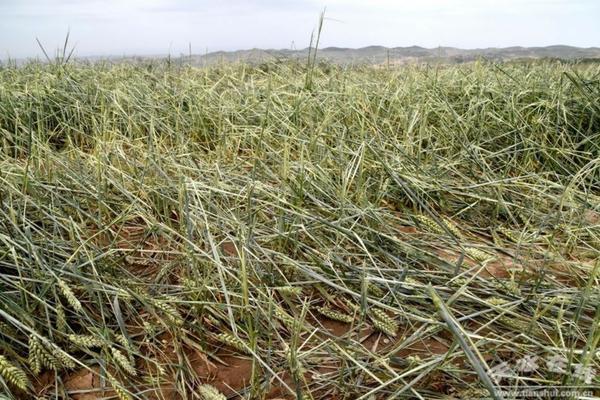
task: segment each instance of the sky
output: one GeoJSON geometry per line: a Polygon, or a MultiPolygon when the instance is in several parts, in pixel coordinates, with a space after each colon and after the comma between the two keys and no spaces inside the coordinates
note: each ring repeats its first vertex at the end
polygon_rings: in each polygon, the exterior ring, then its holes
{"type": "Polygon", "coordinates": [[[303,48],[308,46],[311,33],[316,27],[320,11],[326,10],[321,46],[354,47],[381,45],[390,47],[419,45],[424,47],[451,46],[465,48],[524,46],[541,46],[561,44],[585,47],[600,46],[600,0],[330,0],[118,0],[0,0],[0,58],[43,57],[36,38],[50,51],[61,47],[68,31],[77,56],[188,54],[190,44],[193,53],[200,54],[210,51],[258,48],[303,48]]]}

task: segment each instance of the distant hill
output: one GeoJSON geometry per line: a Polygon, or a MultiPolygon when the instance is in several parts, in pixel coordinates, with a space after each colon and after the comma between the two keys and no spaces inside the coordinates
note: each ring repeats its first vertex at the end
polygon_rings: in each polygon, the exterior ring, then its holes
{"type": "MultiPolygon", "coordinates": [[[[351,48],[329,47],[318,50],[318,59],[325,60],[339,64],[383,64],[389,62],[395,64],[417,62],[431,62],[438,61],[452,63],[457,63],[471,61],[482,58],[498,61],[505,61],[521,59],[539,59],[546,58],[570,60],[583,59],[600,59],[600,47],[583,48],[560,45],[543,47],[516,47],[472,49],[462,49],[451,47],[425,48],[417,46],[388,48],[381,46],[371,46],[355,49],[351,48]]],[[[304,59],[308,56],[309,48],[298,50],[272,50],[255,49],[226,52],[221,51],[200,55],[192,55],[191,62],[197,65],[208,65],[220,62],[240,62],[257,63],[271,60],[304,59]]],[[[190,56],[183,57],[190,61],[190,56]]]]}
{"type": "MultiPolygon", "coordinates": [[[[347,65],[379,65],[388,63],[395,64],[437,62],[448,63],[457,63],[473,61],[482,58],[495,61],[503,61],[537,59],[586,60],[600,61],[600,47],[583,48],[563,45],[555,45],[544,47],[520,47],[465,49],[450,47],[424,48],[419,46],[397,47],[370,46],[356,49],[352,48],[330,47],[318,49],[317,60],[328,61],[336,64],[347,65]]],[[[278,60],[306,60],[309,53],[309,48],[299,50],[281,49],[255,49],[232,51],[220,51],[202,54],[171,56],[172,61],[180,61],[197,66],[213,65],[223,62],[243,62],[254,64],[278,60]]],[[[150,60],[165,59],[165,55],[153,56],[130,56],[76,57],[80,61],[89,62],[106,61],[119,63],[126,62],[136,63],[150,60]]],[[[16,64],[22,64],[28,60],[18,59],[16,64]]]]}

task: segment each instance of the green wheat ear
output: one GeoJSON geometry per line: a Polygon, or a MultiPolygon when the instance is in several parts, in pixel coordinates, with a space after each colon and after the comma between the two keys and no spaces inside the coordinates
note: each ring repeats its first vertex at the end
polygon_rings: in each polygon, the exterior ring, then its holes
{"type": "Polygon", "coordinates": [[[127,354],[128,357],[131,363],[134,363],[134,358],[132,354],[133,352],[134,354],[134,350],[131,344],[126,337],[122,334],[116,334],[115,337],[116,342],[120,344],[126,350],[127,354]]]}
{"type": "Polygon", "coordinates": [[[497,319],[497,322],[504,325],[512,328],[518,332],[525,332],[529,330],[534,334],[541,334],[540,330],[537,326],[537,324],[531,325],[530,322],[517,319],[504,315],[497,319]]]}
{"type": "Polygon", "coordinates": [[[505,227],[501,226],[502,227],[498,227],[497,230],[498,231],[504,235],[507,238],[512,241],[516,243],[518,243],[520,240],[519,236],[514,234],[511,230],[505,227]]]}
{"type": "Polygon", "coordinates": [[[54,344],[51,344],[51,353],[55,360],[58,361],[60,367],[63,368],[71,369],[75,368],[76,364],[67,353],[54,344]]]}
{"type": "Polygon", "coordinates": [[[32,371],[34,375],[38,375],[44,367],[54,370],[58,370],[59,366],[57,362],[54,357],[45,350],[42,344],[39,339],[32,334],[29,339],[29,345],[28,362],[32,371]]]}
{"type": "Polygon", "coordinates": [[[509,302],[508,300],[502,298],[496,297],[491,297],[487,299],[486,298],[486,302],[490,304],[490,305],[497,306],[505,304],[509,302]]]}
{"type": "Polygon", "coordinates": [[[16,331],[12,326],[7,324],[3,322],[0,322],[0,335],[8,336],[12,336],[16,335],[16,331]]]}
{"type": "Polygon", "coordinates": [[[372,322],[373,326],[376,330],[386,334],[392,337],[396,337],[397,333],[396,332],[397,328],[393,325],[390,325],[383,321],[378,319],[372,319],[372,322]]]}
{"type": "Polygon", "coordinates": [[[117,379],[109,373],[107,373],[107,379],[110,383],[113,388],[113,389],[119,400],[132,400],[132,398],[126,390],[125,390],[117,379]]]}
{"type": "Polygon", "coordinates": [[[18,367],[13,364],[7,359],[4,356],[0,355],[0,374],[5,380],[9,382],[16,387],[22,390],[25,390],[29,387],[30,383],[25,372],[18,367]]]}
{"type": "Polygon", "coordinates": [[[350,315],[335,311],[327,307],[317,307],[316,310],[322,315],[330,319],[346,323],[352,323],[355,319],[350,315]]]}
{"type": "Polygon", "coordinates": [[[388,335],[396,338],[398,328],[399,328],[398,324],[395,320],[388,316],[386,312],[380,309],[374,308],[372,312],[371,318],[373,326],[375,329],[388,335]]]}
{"type": "Polygon", "coordinates": [[[465,249],[465,253],[472,258],[477,261],[484,262],[493,259],[493,256],[483,251],[476,248],[470,247],[465,249]]]}
{"type": "Polygon", "coordinates": [[[42,366],[56,371],[62,368],[70,369],[75,368],[76,364],[68,354],[56,345],[52,343],[44,343],[32,334],[29,339],[29,350],[28,359],[32,372],[36,375],[41,372],[42,366]]]}
{"type": "Polygon", "coordinates": [[[356,313],[360,311],[360,305],[351,300],[352,299],[343,298],[342,300],[346,306],[354,312],[356,312],[356,313]]]}
{"type": "Polygon", "coordinates": [[[469,279],[465,277],[459,277],[454,279],[449,283],[453,286],[463,286],[469,283],[469,279]]]}
{"type": "Polygon", "coordinates": [[[275,305],[274,309],[274,313],[275,317],[283,323],[286,327],[291,329],[293,327],[294,323],[295,320],[285,311],[280,307],[276,305],[275,305]]]}
{"type": "Polygon", "coordinates": [[[219,390],[212,386],[207,384],[204,384],[198,387],[198,394],[200,395],[200,399],[203,400],[227,400],[226,396],[222,394],[219,390]]]}
{"type": "Polygon", "coordinates": [[[137,376],[137,372],[134,366],[126,356],[119,350],[111,346],[111,351],[114,361],[115,359],[116,364],[123,368],[127,373],[133,376],[137,376]]]}
{"type": "Polygon", "coordinates": [[[404,285],[411,286],[424,286],[424,284],[420,281],[412,277],[409,276],[405,278],[406,279],[402,282],[404,285]]]}
{"type": "Polygon", "coordinates": [[[512,280],[510,281],[498,281],[493,283],[493,286],[497,289],[502,291],[506,291],[511,294],[516,296],[520,296],[521,294],[521,290],[518,282],[512,280]]]}
{"type": "Polygon", "coordinates": [[[59,303],[56,307],[56,329],[60,332],[66,332],[67,330],[67,322],[65,312],[63,306],[59,303]]]}
{"type": "Polygon", "coordinates": [[[248,351],[242,340],[230,334],[226,333],[222,333],[214,336],[214,339],[219,342],[234,348],[239,351],[247,354],[248,351]]]}
{"type": "Polygon", "coordinates": [[[39,354],[39,350],[37,346],[37,339],[30,337],[29,341],[28,362],[30,368],[33,374],[37,376],[41,372],[42,366],[42,362],[39,354]]]}
{"type": "Polygon", "coordinates": [[[448,218],[442,218],[442,219],[447,229],[452,233],[458,238],[462,238],[463,236],[461,232],[453,221],[448,218]]]}
{"type": "Polygon", "coordinates": [[[434,233],[441,234],[446,234],[445,230],[440,227],[437,223],[428,217],[424,215],[415,215],[414,218],[427,229],[432,232],[434,233]]]}
{"type": "Polygon", "coordinates": [[[368,293],[376,297],[380,298],[384,296],[385,294],[383,290],[378,286],[371,282],[368,282],[367,287],[367,289],[368,293]]]}
{"type": "Polygon", "coordinates": [[[457,394],[459,394],[459,398],[463,399],[467,399],[469,398],[473,399],[478,398],[489,398],[489,392],[487,389],[481,388],[470,388],[461,391],[457,394]]]}
{"type": "Polygon", "coordinates": [[[300,295],[302,292],[302,287],[296,286],[282,286],[280,287],[275,287],[274,290],[281,294],[288,295],[300,295]]]}
{"type": "Polygon", "coordinates": [[[420,355],[411,355],[406,358],[406,360],[408,363],[408,365],[412,367],[420,364],[422,360],[421,359],[419,356],[420,355]]]}
{"type": "Polygon", "coordinates": [[[78,312],[82,311],[82,306],[80,302],[75,295],[71,288],[67,284],[67,283],[60,279],[58,279],[57,283],[62,294],[74,310],[78,312]]]}
{"type": "Polygon", "coordinates": [[[72,334],[68,335],[68,339],[74,344],[81,347],[86,348],[102,347],[105,344],[102,340],[90,335],[76,335],[72,334]]]}
{"type": "Polygon", "coordinates": [[[177,309],[166,301],[168,300],[174,301],[176,300],[171,298],[163,300],[149,299],[151,303],[155,308],[163,313],[167,318],[170,322],[177,326],[182,326],[184,321],[181,315],[177,309]]]}

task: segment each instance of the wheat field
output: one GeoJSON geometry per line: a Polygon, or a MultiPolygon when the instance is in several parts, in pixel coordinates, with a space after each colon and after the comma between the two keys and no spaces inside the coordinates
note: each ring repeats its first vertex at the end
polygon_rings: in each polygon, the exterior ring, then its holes
{"type": "Polygon", "coordinates": [[[227,64],[197,69],[172,60],[137,65],[63,62],[0,66],[0,399],[438,399],[517,398],[503,393],[524,388],[566,387],[599,395],[600,371],[600,65],[540,61],[496,64],[483,61],[460,65],[412,65],[388,67],[341,67],[308,60],[308,64],[285,62],[257,65],[227,64]]]}

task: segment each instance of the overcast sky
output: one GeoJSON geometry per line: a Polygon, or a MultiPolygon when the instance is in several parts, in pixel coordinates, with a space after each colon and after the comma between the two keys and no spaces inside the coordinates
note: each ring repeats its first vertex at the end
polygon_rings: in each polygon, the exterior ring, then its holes
{"type": "Polygon", "coordinates": [[[390,0],[300,0],[294,1],[276,0],[0,0],[0,58],[41,56],[36,37],[48,48],[57,49],[69,29],[78,55],[173,54],[187,53],[190,42],[194,53],[209,51],[254,48],[290,48],[293,42],[297,48],[306,47],[321,10],[327,7],[322,46],[359,47],[371,45],[400,46],[420,45],[426,47],[449,46],[468,48],[564,44],[587,47],[600,45],[600,0],[420,0],[416,1],[390,0]]]}

